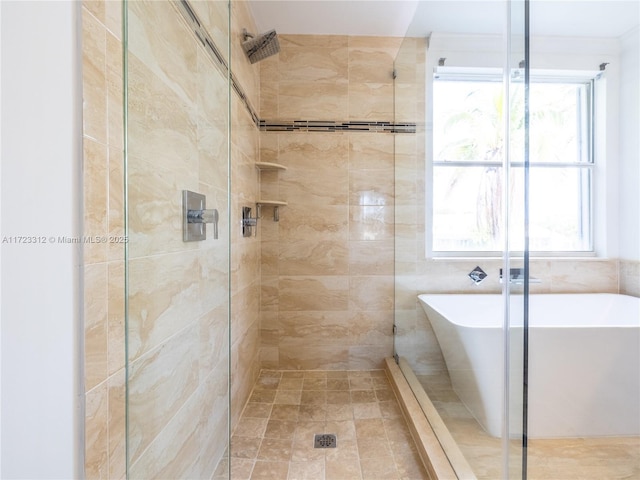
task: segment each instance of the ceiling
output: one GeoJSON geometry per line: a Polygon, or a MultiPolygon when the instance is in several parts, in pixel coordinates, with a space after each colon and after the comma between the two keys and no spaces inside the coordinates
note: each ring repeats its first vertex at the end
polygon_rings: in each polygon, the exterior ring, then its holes
{"type": "MultiPolygon", "coordinates": [[[[403,36],[426,36],[433,32],[490,34],[503,32],[506,1],[486,0],[248,0],[260,33],[275,28],[279,34],[324,34],[347,35],[403,36]]],[[[640,24],[640,0],[531,0],[531,34],[588,37],[620,37],[640,24]]]]}

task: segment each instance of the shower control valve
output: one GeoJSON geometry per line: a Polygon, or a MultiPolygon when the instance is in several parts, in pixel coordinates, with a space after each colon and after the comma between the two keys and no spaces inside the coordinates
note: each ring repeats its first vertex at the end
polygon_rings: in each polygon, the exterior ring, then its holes
{"type": "Polygon", "coordinates": [[[182,200],[183,220],[183,241],[188,242],[206,240],[206,224],[209,223],[213,225],[213,235],[214,239],[218,239],[218,231],[219,213],[217,209],[206,209],[206,196],[193,192],[187,190],[183,190],[182,200]]]}

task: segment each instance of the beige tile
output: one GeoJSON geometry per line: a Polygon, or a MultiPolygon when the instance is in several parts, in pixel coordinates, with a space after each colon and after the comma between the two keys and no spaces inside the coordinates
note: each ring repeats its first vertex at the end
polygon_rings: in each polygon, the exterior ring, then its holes
{"type": "Polygon", "coordinates": [[[107,379],[108,369],[109,326],[108,321],[108,276],[106,264],[97,264],[93,265],[86,265],[84,269],[85,297],[84,313],[85,323],[84,333],[85,361],[85,387],[88,391],[107,379]]]}
{"type": "Polygon", "coordinates": [[[206,29],[211,36],[215,44],[223,55],[225,59],[228,59],[228,46],[227,46],[229,35],[229,21],[230,11],[226,2],[218,1],[210,2],[195,2],[191,5],[203,23],[206,29]]]}
{"type": "Polygon", "coordinates": [[[364,38],[350,37],[349,42],[349,81],[355,83],[386,83],[391,85],[393,79],[392,75],[393,73],[394,53],[398,47],[390,44],[398,42],[391,39],[383,39],[372,37],[364,38]]]}
{"type": "Polygon", "coordinates": [[[284,439],[278,438],[264,438],[262,441],[257,457],[260,460],[280,462],[287,462],[290,460],[292,453],[292,449],[293,437],[284,439]]]}
{"type": "Polygon", "coordinates": [[[394,255],[393,240],[372,241],[366,240],[349,241],[349,273],[352,275],[393,275],[394,255]]]}
{"type": "MultiPolygon", "coordinates": [[[[366,459],[370,459],[380,457],[391,457],[392,453],[387,443],[384,439],[367,439],[359,438],[357,440],[359,456],[361,460],[366,459]]],[[[391,463],[395,469],[395,465],[392,460],[391,463]]]]}
{"type": "Polygon", "coordinates": [[[335,205],[317,206],[310,210],[308,206],[293,204],[287,207],[287,215],[283,215],[279,223],[279,236],[280,242],[287,244],[291,242],[302,241],[310,242],[314,240],[318,242],[324,241],[331,242],[346,242],[349,237],[349,211],[347,205],[335,205]]]}
{"type": "Polygon", "coordinates": [[[334,82],[315,82],[311,85],[305,85],[295,81],[281,81],[279,85],[279,94],[278,111],[280,119],[300,119],[331,120],[348,117],[348,84],[346,79],[334,82]]]}
{"type": "Polygon", "coordinates": [[[550,264],[551,287],[554,293],[573,293],[586,292],[615,293],[617,290],[617,266],[615,261],[588,260],[586,261],[555,261],[550,264]]]}
{"type": "Polygon", "coordinates": [[[279,389],[288,390],[302,390],[302,387],[304,379],[302,378],[293,378],[283,377],[280,383],[279,389]]]}
{"type": "Polygon", "coordinates": [[[394,91],[392,83],[357,83],[355,84],[350,81],[349,88],[349,120],[369,120],[373,121],[383,119],[392,119],[394,110],[393,95],[394,91]]]}
{"type": "Polygon", "coordinates": [[[304,420],[316,422],[320,422],[326,420],[328,407],[323,404],[301,404],[299,418],[304,420]]]}
{"type": "Polygon", "coordinates": [[[394,206],[393,168],[379,169],[355,169],[351,168],[349,172],[349,204],[363,206],[367,205],[382,206],[394,206]]]}
{"type": "MultiPolygon", "coordinates": [[[[106,29],[94,15],[96,9],[92,8],[91,11],[83,7],[82,12],[82,51],[83,73],[83,129],[84,135],[102,144],[107,144],[107,111],[106,66],[106,29]]],[[[94,2],[93,5],[102,9],[101,17],[104,18],[104,6],[94,2]]]]}
{"type": "Polygon", "coordinates": [[[196,93],[196,70],[197,48],[192,36],[183,22],[176,22],[173,6],[160,2],[133,2],[128,10],[128,19],[130,26],[135,24],[136,28],[129,28],[128,45],[129,51],[147,66],[159,78],[168,85],[179,95],[189,101],[193,100],[196,93]]]}
{"type": "Polygon", "coordinates": [[[640,297],[640,261],[620,260],[620,293],[633,296],[640,297]]]}
{"type": "Polygon", "coordinates": [[[288,469],[289,463],[282,461],[274,461],[274,462],[258,460],[256,462],[251,475],[251,480],[260,480],[286,479],[288,474],[288,469]]]}
{"type": "Polygon", "coordinates": [[[281,368],[297,369],[346,369],[349,361],[349,352],[348,347],[344,346],[324,345],[285,345],[280,346],[280,364],[281,368]]]}
{"type": "Polygon", "coordinates": [[[105,24],[109,32],[116,36],[119,40],[122,34],[122,27],[123,5],[121,2],[113,1],[105,1],[105,24]]]}
{"type": "Polygon", "coordinates": [[[303,48],[293,48],[284,42],[279,57],[279,85],[296,82],[301,86],[305,86],[311,90],[313,85],[320,83],[334,83],[347,82],[349,71],[349,53],[347,47],[328,47],[307,46],[303,48]]]}
{"type": "MultiPolygon", "coordinates": [[[[109,201],[108,180],[108,167],[107,146],[85,137],[83,142],[84,194],[84,216],[83,233],[85,238],[100,239],[108,236],[108,205],[109,201]]],[[[93,241],[83,244],[85,265],[107,261],[107,253],[108,243],[101,241],[93,241]]]]}
{"type": "MultiPolygon", "coordinates": [[[[278,143],[277,162],[289,167],[287,171],[282,174],[283,181],[300,175],[305,179],[311,171],[327,180],[335,177],[343,177],[346,183],[349,163],[349,136],[341,133],[323,133],[319,132],[301,133],[278,133],[278,143]]],[[[348,184],[341,182],[331,187],[348,188],[348,184]]]]}
{"type": "Polygon", "coordinates": [[[300,408],[300,406],[296,404],[295,405],[285,404],[275,404],[271,412],[270,420],[278,420],[283,421],[296,422],[298,419],[300,408]]]}
{"type": "Polygon", "coordinates": [[[85,460],[86,478],[91,479],[96,479],[103,478],[108,475],[108,462],[109,448],[108,425],[108,394],[106,382],[86,393],[86,400],[85,423],[85,436],[86,440],[85,453],[86,457],[85,460]]]}
{"type": "Polygon", "coordinates": [[[349,166],[351,170],[393,169],[394,163],[394,140],[393,135],[356,133],[349,133],[349,166]]]}
{"type": "MultiPolygon", "coordinates": [[[[198,356],[198,329],[194,326],[182,331],[174,336],[161,347],[130,363],[128,383],[128,410],[131,463],[136,462],[141,454],[165,427],[167,418],[172,418],[178,411],[182,410],[185,403],[197,389],[199,373],[197,366],[198,356]]],[[[140,464],[140,468],[148,462],[151,456],[140,464]]]]}
{"type": "Polygon", "coordinates": [[[382,206],[351,206],[349,209],[349,240],[356,241],[389,240],[393,239],[393,217],[394,213],[392,207],[382,206]]]}
{"type": "Polygon", "coordinates": [[[349,273],[349,266],[348,261],[349,255],[348,244],[347,240],[339,241],[298,240],[284,243],[279,248],[279,274],[284,275],[345,275],[349,273]]]}
{"type": "Polygon", "coordinates": [[[369,310],[365,312],[361,311],[356,311],[351,313],[349,323],[349,333],[352,345],[387,345],[393,341],[393,312],[389,311],[371,311],[369,310]]]}
{"type": "Polygon", "coordinates": [[[299,405],[301,402],[301,390],[277,390],[274,402],[276,404],[295,405],[299,405]]]}
{"type": "MultiPolygon", "coordinates": [[[[231,462],[230,469],[230,475],[231,479],[236,480],[250,480],[255,461],[246,459],[233,458],[231,462]]],[[[223,478],[227,478],[225,474],[223,478]]]]}
{"type": "Polygon", "coordinates": [[[324,470],[325,468],[323,460],[312,460],[314,461],[302,462],[290,462],[288,476],[288,480],[316,480],[324,478],[324,470]]]}
{"type": "Polygon", "coordinates": [[[375,438],[378,436],[385,436],[385,425],[382,419],[361,419],[359,420],[355,420],[355,425],[357,436],[363,438],[375,438]]]}
{"type": "Polygon", "coordinates": [[[250,402],[261,403],[266,403],[270,404],[273,403],[276,396],[276,391],[266,390],[257,390],[252,393],[250,398],[250,402]]]}
{"type": "Polygon", "coordinates": [[[363,478],[360,467],[353,459],[344,460],[332,459],[331,460],[327,459],[325,463],[325,480],[342,480],[346,479],[355,480],[360,480],[363,478]]]}
{"type": "Polygon", "coordinates": [[[349,37],[342,35],[294,35],[289,34],[285,35],[282,35],[281,43],[282,48],[290,48],[301,47],[305,48],[309,47],[332,48],[342,48],[348,46],[349,37]]]}
{"type": "Polygon", "coordinates": [[[108,379],[108,402],[109,416],[108,421],[109,441],[109,478],[116,479],[123,479],[126,475],[126,426],[125,422],[126,412],[126,397],[125,392],[126,374],[124,368],[108,379]]]}
{"type": "Polygon", "coordinates": [[[261,418],[243,417],[240,421],[236,427],[234,431],[234,436],[244,437],[261,438],[264,434],[269,419],[261,418]]]}
{"type": "MultiPolygon", "coordinates": [[[[327,405],[325,406],[326,412],[326,419],[328,422],[343,421],[348,421],[353,420],[353,408],[350,403],[350,399],[342,403],[335,403],[331,401],[334,397],[335,394],[332,393],[327,396],[327,405]]],[[[348,392],[338,392],[338,394],[348,394],[348,392]]]]}
{"type": "MultiPolygon", "coordinates": [[[[346,205],[348,200],[348,174],[346,168],[341,171],[328,168],[327,170],[300,170],[293,174],[281,175],[277,188],[278,193],[268,197],[264,194],[262,198],[273,198],[279,200],[287,201],[289,206],[280,213],[289,212],[293,206],[302,211],[311,209],[318,210],[317,214],[334,211],[337,209],[327,209],[326,206],[339,205],[346,205]]],[[[306,222],[318,223],[313,217],[309,217],[306,222]]],[[[281,221],[286,217],[281,216],[281,221]]]]}
{"type": "Polygon", "coordinates": [[[270,403],[256,403],[248,402],[243,412],[243,416],[247,417],[262,418],[269,418],[272,412],[273,405],[270,403]]]}
{"type": "Polygon", "coordinates": [[[392,276],[350,276],[350,306],[352,310],[377,311],[382,311],[389,312],[393,311],[394,299],[394,280],[392,276]]]}
{"type": "Polygon", "coordinates": [[[231,456],[235,458],[239,458],[256,459],[262,441],[261,437],[248,437],[233,435],[231,439],[231,456]]]}
{"type": "Polygon", "coordinates": [[[291,457],[291,462],[309,462],[321,460],[324,460],[325,452],[321,449],[314,448],[313,443],[313,436],[314,432],[322,432],[324,422],[316,422],[319,424],[318,429],[303,437],[295,437],[293,444],[293,449],[291,457]]]}
{"type": "Polygon", "coordinates": [[[201,270],[200,260],[197,252],[187,252],[168,255],[139,258],[130,260],[129,265],[129,318],[128,337],[130,358],[134,359],[154,348],[190,323],[195,322],[202,314],[200,290],[200,279],[192,274],[201,270]]]}
{"type": "Polygon", "coordinates": [[[106,37],[106,56],[105,60],[106,66],[107,120],[107,125],[108,143],[111,149],[121,154],[124,148],[123,139],[124,135],[123,94],[124,90],[123,71],[123,57],[122,53],[123,49],[120,39],[121,32],[115,33],[107,30],[106,37]]]}
{"type": "Polygon", "coordinates": [[[381,456],[363,459],[360,460],[363,479],[368,478],[374,478],[377,480],[385,480],[389,479],[396,480],[400,479],[399,473],[397,472],[393,458],[390,454],[385,456],[381,456]]]}
{"type": "MultiPolygon", "coordinates": [[[[310,343],[345,344],[349,343],[349,333],[347,323],[342,312],[338,312],[324,311],[320,312],[314,311],[306,312],[281,312],[279,316],[280,346],[286,345],[297,346],[307,345],[310,343]]],[[[307,389],[308,379],[305,379],[305,389],[307,389]]]]}
{"type": "Polygon", "coordinates": [[[282,420],[274,419],[270,416],[264,435],[265,438],[269,438],[284,439],[292,440],[295,432],[296,426],[297,425],[295,420],[287,419],[289,420],[282,420]]]}
{"type": "Polygon", "coordinates": [[[348,278],[341,276],[297,276],[295,277],[280,277],[279,286],[279,305],[281,311],[328,311],[348,310],[348,278]]]}
{"type": "MultiPolygon", "coordinates": [[[[125,367],[126,358],[125,353],[125,320],[124,297],[124,262],[110,262],[107,267],[108,283],[108,370],[110,375],[125,367]]],[[[93,302],[93,293],[87,292],[92,300],[88,301],[93,302]]]]}
{"type": "Polygon", "coordinates": [[[303,390],[301,396],[301,405],[322,405],[326,404],[327,398],[327,392],[323,390],[321,391],[308,390],[306,391],[303,390]]]}

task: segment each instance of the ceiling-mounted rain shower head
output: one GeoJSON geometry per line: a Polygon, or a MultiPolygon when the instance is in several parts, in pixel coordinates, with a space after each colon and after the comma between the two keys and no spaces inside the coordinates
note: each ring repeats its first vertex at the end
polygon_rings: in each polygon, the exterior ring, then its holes
{"type": "Polygon", "coordinates": [[[280,48],[278,39],[275,29],[259,35],[255,36],[247,32],[246,29],[243,29],[243,41],[242,46],[249,60],[252,64],[262,60],[279,52],[280,48]]]}

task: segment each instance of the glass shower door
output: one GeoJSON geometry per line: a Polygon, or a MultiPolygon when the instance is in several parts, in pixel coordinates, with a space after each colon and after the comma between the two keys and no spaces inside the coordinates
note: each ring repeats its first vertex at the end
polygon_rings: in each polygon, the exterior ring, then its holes
{"type": "MultiPolygon", "coordinates": [[[[127,452],[127,478],[197,478],[228,477],[229,405],[229,96],[228,68],[229,8],[228,2],[131,1],[124,2],[125,84],[125,191],[126,231],[129,241],[126,248],[127,452]],[[184,235],[183,191],[189,191],[203,195],[207,203],[188,207],[193,210],[204,209],[218,211],[217,225],[205,224],[206,238],[188,242],[184,235]]],[[[196,233],[203,233],[202,223],[195,223],[196,233]]]]}
{"type": "MultiPolygon", "coordinates": [[[[419,1],[413,21],[396,56],[394,90],[395,122],[407,128],[395,135],[395,323],[394,352],[401,369],[412,385],[419,384],[417,396],[424,398],[424,391],[452,435],[457,451],[444,449],[456,472],[464,478],[470,468],[479,479],[524,478],[526,458],[524,444],[526,341],[526,285],[500,281],[499,270],[528,269],[525,245],[525,106],[524,102],[526,62],[525,1],[460,3],[419,1]],[[417,296],[421,294],[485,294],[494,298],[494,313],[489,319],[496,321],[494,359],[488,367],[494,385],[492,414],[496,413],[497,430],[489,434],[454,389],[442,348],[417,296]],[[442,124],[447,132],[457,130],[461,135],[456,144],[443,155],[438,130],[442,124]],[[457,22],[457,33],[442,33],[447,26],[436,19],[466,17],[466,22],[457,22]],[[466,233],[462,227],[466,220],[493,227],[480,233],[466,233]],[[489,275],[476,285],[468,276],[478,265],[489,275]],[[480,106],[487,114],[475,124],[469,118],[480,106]],[[489,137],[484,150],[462,149],[461,145],[476,146],[489,137]],[[436,112],[436,102],[446,107],[451,117],[445,121],[442,111],[436,112]],[[460,103],[453,96],[462,90],[460,103]],[[434,205],[443,198],[440,211],[434,205]],[[462,455],[467,462],[454,463],[462,455]],[[487,22],[474,21],[481,15],[487,22]],[[475,7],[475,15],[465,15],[475,7]],[[472,249],[483,242],[483,248],[472,249]]],[[[472,306],[467,318],[482,317],[472,306]]],[[[472,368],[463,375],[473,375],[472,368]]]]}

